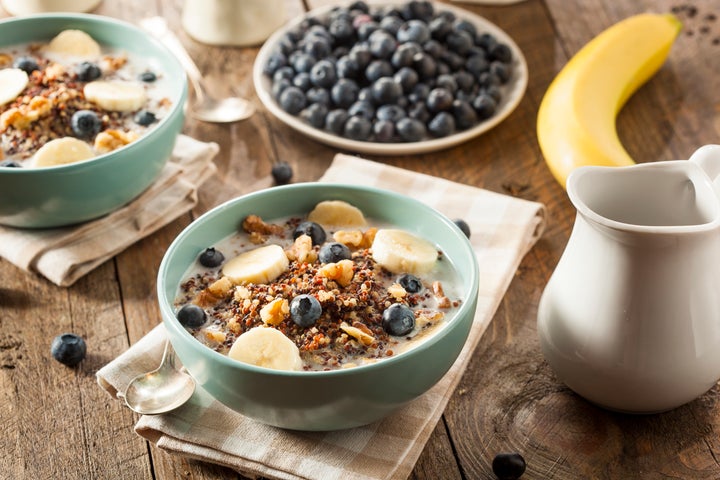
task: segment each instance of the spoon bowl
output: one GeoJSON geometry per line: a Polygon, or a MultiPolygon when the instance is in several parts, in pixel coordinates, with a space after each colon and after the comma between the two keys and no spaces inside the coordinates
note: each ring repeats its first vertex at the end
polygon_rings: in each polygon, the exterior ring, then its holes
{"type": "Polygon", "coordinates": [[[124,394],[125,402],[130,409],[141,414],[150,415],[168,412],[184,404],[192,395],[195,389],[195,382],[190,375],[178,369],[175,364],[175,353],[169,341],[166,341],[165,347],[160,366],[152,371],[135,377],[128,386],[124,394]]]}
{"type": "Polygon", "coordinates": [[[254,113],[254,107],[248,100],[236,97],[229,97],[218,100],[206,95],[201,102],[199,96],[197,101],[190,110],[190,114],[199,120],[214,123],[229,123],[239,121],[247,118],[254,113]]]}

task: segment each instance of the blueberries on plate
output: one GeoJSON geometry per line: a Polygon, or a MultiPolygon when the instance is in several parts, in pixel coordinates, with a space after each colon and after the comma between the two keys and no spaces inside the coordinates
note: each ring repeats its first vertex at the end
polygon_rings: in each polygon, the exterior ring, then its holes
{"type": "Polygon", "coordinates": [[[76,137],[84,139],[91,139],[98,133],[99,133],[102,127],[102,123],[96,112],[89,110],[78,110],[71,116],[71,128],[76,137]]]}
{"type": "Polygon", "coordinates": [[[193,304],[186,304],[177,311],[176,316],[181,325],[188,328],[197,328],[203,325],[206,321],[206,313],[200,306],[193,304]]]}
{"type": "Polygon", "coordinates": [[[293,298],[290,304],[290,317],[294,323],[301,327],[309,327],[315,324],[321,315],[322,313],[322,307],[319,301],[311,295],[306,294],[302,294],[293,298]]]}
{"type": "Polygon", "coordinates": [[[482,29],[471,19],[459,17],[447,10],[436,9],[431,2],[412,0],[398,5],[369,7],[363,1],[336,7],[324,15],[309,16],[278,40],[263,66],[264,73],[271,81],[271,93],[283,110],[315,128],[352,140],[382,142],[416,142],[449,136],[474,127],[497,113],[507,85],[512,79],[514,54],[510,46],[482,29]],[[387,105],[393,106],[393,110],[380,110],[387,105]]]}
{"type": "Polygon", "coordinates": [[[87,349],[86,344],[83,338],[73,333],[65,333],[55,337],[51,343],[51,354],[54,359],[63,364],[71,367],[76,365],[85,358],[87,349]]]}
{"type": "Polygon", "coordinates": [[[97,79],[101,77],[102,73],[100,68],[96,63],[85,61],[78,64],[75,68],[75,72],[77,76],[78,80],[85,82],[89,82],[97,79]]]}
{"type": "Polygon", "coordinates": [[[210,268],[214,268],[220,266],[224,262],[225,258],[223,254],[218,250],[212,247],[208,247],[199,255],[198,260],[201,265],[210,268]]]}
{"type": "Polygon", "coordinates": [[[404,304],[396,303],[384,310],[382,316],[382,326],[384,331],[390,335],[395,336],[404,336],[411,332],[415,326],[415,316],[412,310],[404,304]]]}
{"type": "Polygon", "coordinates": [[[320,250],[318,256],[319,260],[323,263],[336,263],[351,258],[351,250],[345,245],[338,242],[331,242],[323,245],[320,250]]]}
{"type": "Polygon", "coordinates": [[[322,226],[315,222],[306,221],[299,224],[295,229],[293,233],[293,238],[296,239],[304,234],[310,237],[313,245],[321,245],[326,242],[327,235],[322,226]]]}

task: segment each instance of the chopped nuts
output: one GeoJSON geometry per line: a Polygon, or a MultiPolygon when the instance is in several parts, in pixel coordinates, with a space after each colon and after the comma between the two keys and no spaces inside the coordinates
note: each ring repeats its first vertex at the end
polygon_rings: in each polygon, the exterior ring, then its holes
{"type": "Polygon", "coordinates": [[[251,236],[249,237],[253,243],[265,243],[267,235],[279,235],[283,233],[283,227],[279,225],[275,225],[264,222],[260,216],[250,214],[242,221],[242,229],[251,236]]]}
{"type": "Polygon", "coordinates": [[[109,129],[97,134],[94,144],[95,150],[99,153],[107,153],[124,146],[136,140],[140,136],[134,132],[124,132],[119,130],[109,129]]]}
{"type": "Polygon", "coordinates": [[[340,329],[363,344],[363,345],[370,346],[375,340],[374,336],[370,333],[366,332],[355,326],[351,326],[344,322],[340,325],[340,329]]]}
{"type": "Polygon", "coordinates": [[[377,228],[373,227],[363,232],[360,230],[340,230],[334,233],[333,237],[335,241],[342,243],[352,249],[368,248],[372,245],[375,235],[377,232],[377,228]]]}
{"type": "Polygon", "coordinates": [[[336,263],[331,263],[324,265],[319,269],[318,273],[328,279],[336,281],[340,286],[345,287],[349,285],[352,280],[354,273],[354,265],[352,261],[346,259],[336,263]]]}
{"type": "Polygon", "coordinates": [[[439,308],[451,308],[451,301],[445,296],[444,291],[442,285],[440,281],[434,281],[432,284],[433,293],[436,298],[439,308]]]}
{"type": "Polygon", "coordinates": [[[311,237],[304,234],[298,237],[290,248],[286,250],[286,255],[290,261],[297,261],[301,263],[313,263],[317,258],[317,254],[313,248],[311,237]]]}
{"type": "Polygon", "coordinates": [[[282,298],[277,298],[266,304],[260,311],[260,317],[265,324],[272,325],[277,325],[283,322],[289,313],[289,304],[287,300],[282,298]]]}
{"type": "Polygon", "coordinates": [[[388,293],[394,298],[398,301],[400,301],[407,295],[407,291],[398,283],[393,283],[388,289],[388,293]]]}

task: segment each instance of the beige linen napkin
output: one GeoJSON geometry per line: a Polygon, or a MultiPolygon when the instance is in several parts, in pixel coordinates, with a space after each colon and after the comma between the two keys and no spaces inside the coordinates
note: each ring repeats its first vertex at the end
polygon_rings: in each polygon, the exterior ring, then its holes
{"type": "Polygon", "coordinates": [[[60,286],[68,286],[84,275],[142,238],[152,233],[194,207],[197,202],[197,189],[216,169],[211,159],[219,152],[218,144],[199,141],[181,134],[177,139],[171,158],[162,170],[158,179],[141,195],[125,206],[101,218],[75,226],[40,230],[0,227],[0,255],[22,269],[38,273],[60,286]]]}
{"type": "MultiPolygon", "coordinates": [[[[445,408],[481,336],[494,314],[522,258],[540,236],[544,227],[544,209],[542,205],[345,155],[337,155],[320,182],[344,182],[351,178],[353,183],[385,188],[412,196],[436,208],[451,218],[464,218],[472,229],[471,240],[479,261],[481,282],[478,306],[469,338],[457,361],[443,379],[428,392],[389,417],[370,425],[337,432],[295,432],[262,425],[230,410],[199,389],[188,403],[169,414],[141,417],[135,428],[136,432],[165,450],[193,458],[228,466],[252,477],[257,476],[287,480],[310,479],[407,479],[445,408]]],[[[157,367],[162,352],[166,333],[161,324],[119,357],[101,369],[97,374],[99,383],[113,395],[123,391],[134,376],[157,367]]]]}

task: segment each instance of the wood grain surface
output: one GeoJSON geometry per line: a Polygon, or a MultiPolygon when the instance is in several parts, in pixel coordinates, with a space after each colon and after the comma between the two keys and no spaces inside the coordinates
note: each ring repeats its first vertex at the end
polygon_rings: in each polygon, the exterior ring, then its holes
{"type": "MultiPolygon", "coordinates": [[[[546,88],[568,59],[595,35],[612,24],[637,12],[676,12],[685,25],[664,67],[630,99],[618,118],[618,130],[625,147],[639,163],[687,157],[699,146],[720,141],[720,17],[720,0],[691,1],[643,0],[622,3],[612,0],[528,0],[509,6],[459,5],[494,22],[514,38],[527,59],[530,73],[528,89],[518,108],[495,129],[460,146],[433,154],[371,158],[385,163],[544,203],[550,212],[547,232],[523,261],[495,317],[410,478],[417,480],[490,479],[492,458],[499,452],[520,452],[528,462],[524,479],[720,479],[720,410],[717,387],[691,403],[665,414],[636,417],[607,412],[582,400],[559,382],[540,353],[535,327],[538,299],[566,244],[576,214],[565,193],[549,173],[538,146],[534,128],[538,107],[546,88]]],[[[196,209],[107,262],[66,290],[0,260],[0,479],[243,479],[229,469],[166,454],[132,432],[137,417],[95,385],[95,372],[143,336],[160,321],[155,296],[155,276],[161,257],[174,236],[196,216],[231,197],[271,185],[270,170],[274,162],[287,161],[293,166],[296,182],[317,180],[337,151],[300,135],[275,119],[261,107],[252,87],[251,70],[258,48],[229,48],[204,46],[185,35],[180,24],[181,0],[107,0],[94,12],[134,22],[151,15],[164,15],[204,74],[216,95],[233,94],[252,98],[259,112],[246,122],[218,126],[188,119],[183,132],[201,140],[217,142],[222,149],[216,160],[219,172],[203,188],[196,209]],[[76,369],[65,368],[49,356],[50,339],[67,330],[84,336],[89,347],[87,359],[76,369]]],[[[289,17],[329,2],[324,0],[288,0],[289,17]]]]}

